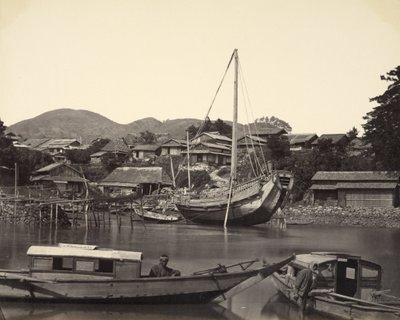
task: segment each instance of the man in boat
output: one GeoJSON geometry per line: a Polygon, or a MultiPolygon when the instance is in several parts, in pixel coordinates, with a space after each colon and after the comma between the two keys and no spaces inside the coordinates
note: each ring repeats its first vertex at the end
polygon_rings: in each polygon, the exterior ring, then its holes
{"type": "Polygon", "coordinates": [[[308,295],[313,287],[318,269],[318,264],[314,262],[311,264],[311,268],[307,268],[300,270],[297,274],[295,283],[294,294],[294,298],[297,299],[297,303],[299,306],[302,312],[306,309],[308,295]]]}
{"type": "Polygon", "coordinates": [[[160,256],[160,260],[159,264],[153,266],[150,271],[149,276],[152,277],[163,277],[180,276],[181,274],[179,270],[175,270],[167,266],[169,259],[170,258],[166,255],[164,254],[160,256]]]}

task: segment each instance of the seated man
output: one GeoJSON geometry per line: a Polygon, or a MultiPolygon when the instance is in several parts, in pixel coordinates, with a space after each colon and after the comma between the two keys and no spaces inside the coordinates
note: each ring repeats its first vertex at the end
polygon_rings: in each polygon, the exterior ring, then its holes
{"type": "Polygon", "coordinates": [[[150,271],[149,276],[150,277],[162,277],[179,276],[181,275],[180,271],[172,269],[168,267],[167,266],[169,259],[167,255],[164,254],[160,256],[160,260],[159,264],[153,266],[150,271]]]}

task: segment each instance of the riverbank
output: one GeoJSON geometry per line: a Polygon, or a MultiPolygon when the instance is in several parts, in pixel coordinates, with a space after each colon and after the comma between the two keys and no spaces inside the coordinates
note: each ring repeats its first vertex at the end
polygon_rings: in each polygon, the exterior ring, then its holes
{"type": "Polygon", "coordinates": [[[324,225],[328,224],[350,226],[374,227],[391,228],[400,228],[400,208],[346,208],[330,206],[293,205],[289,205],[285,207],[284,211],[287,224],[319,224],[324,225]]]}

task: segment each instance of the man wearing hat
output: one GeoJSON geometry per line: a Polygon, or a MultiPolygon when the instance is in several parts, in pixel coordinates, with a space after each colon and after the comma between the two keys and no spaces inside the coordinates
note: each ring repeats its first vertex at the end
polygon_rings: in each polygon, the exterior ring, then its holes
{"type": "Polygon", "coordinates": [[[152,277],[162,277],[179,276],[181,275],[180,271],[172,269],[168,267],[167,266],[169,259],[170,258],[166,255],[164,254],[160,256],[160,260],[159,264],[153,266],[150,271],[149,276],[152,277]]]}

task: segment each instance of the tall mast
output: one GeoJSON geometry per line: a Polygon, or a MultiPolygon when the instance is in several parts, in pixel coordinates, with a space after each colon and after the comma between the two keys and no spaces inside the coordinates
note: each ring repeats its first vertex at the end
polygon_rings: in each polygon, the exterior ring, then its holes
{"type": "Polygon", "coordinates": [[[234,51],[235,66],[234,87],[234,99],[233,114],[232,137],[231,163],[231,179],[235,182],[237,178],[237,129],[238,107],[238,51],[236,48],[234,51]]]}

